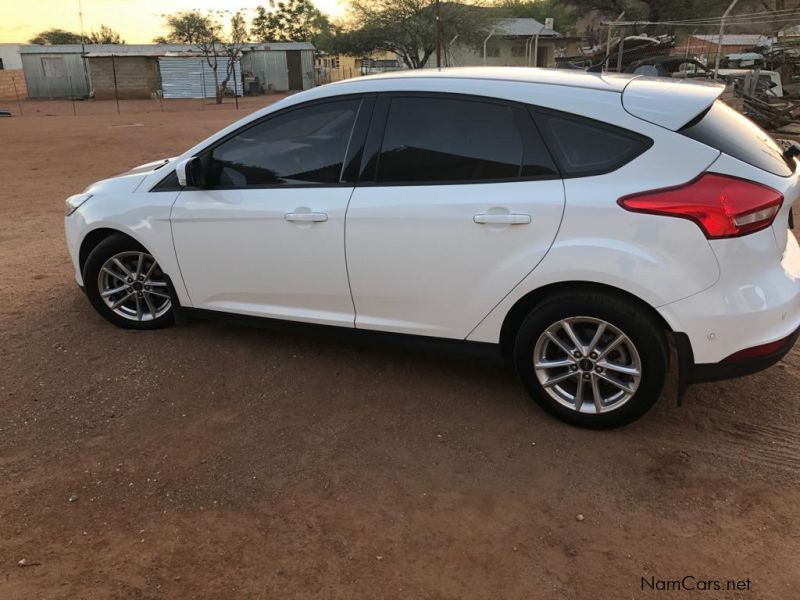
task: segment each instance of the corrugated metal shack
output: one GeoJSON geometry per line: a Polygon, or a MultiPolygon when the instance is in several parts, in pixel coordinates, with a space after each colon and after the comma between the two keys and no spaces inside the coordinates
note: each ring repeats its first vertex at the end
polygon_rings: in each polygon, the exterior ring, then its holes
{"type": "MultiPolygon", "coordinates": [[[[165,99],[176,98],[212,98],[216,96],[214,74],[205,57],[201,56],[165,56],[158,59],[158,64],[161,75],[162,94],[165,99]]],[[[242,71],[240,61],[235,61],[234,66],[234,74],[228,82],[227,87],[229,93],[239,96],[243,95],[242,71]]],[[[227,57],[218,57],[217,79],[220,84],[224,80],[227,63],[227,57]]]]}
{"type": "MultiPolygon", "coordinates": [[[[116,45],[112,44],[79,45],[21,46],[20,55],[30,98],[84,98],[92,96],[102,99],[114,98],[149,98],[161,95],[165,98],[198,98],[215,96],[213,71],[195,46],[179,44],[116,45]]],[[[243,49],[243,57],[235,64],[235,77],[228,82],[228,89],[232,93],[279,91],[307,89],[314,86],[313,67],[314,46],[309,43],[250,44],[243,49]],[[242,79],[243,70],[248,77],[242,79]]],[[[218,79],[223,80],[227,59],[219,56],[218,79]]]]}
{"type": "Polygon", "coordinates": [[[83,98],[89,95],[89,83],[88,68],[81,54],[81,45],[61,45],[45,46],[32,45],[20,47],[20,55],[28,92],[28,98],[83,98]]]}
{"type": "Polygon", "coordinates": [[[314,55],[315,47],[310,42],[272,42],[247,46],[243,52],[242,65],[246,80],[255,78],[255,86],[262,91],[274,91],[305,90],[314,86],[314,55]]]}

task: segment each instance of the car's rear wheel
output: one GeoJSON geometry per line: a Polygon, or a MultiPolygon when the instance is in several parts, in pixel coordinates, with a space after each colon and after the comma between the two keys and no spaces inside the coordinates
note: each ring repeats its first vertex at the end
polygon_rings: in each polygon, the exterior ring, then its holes
{"type": "Polygon", "coordinates": [[[90,302],[103,317],[120,327],[138,329],[155,329],[169,325],[174,321],[172,313],[172,296],[168,279],[152,255],[133,240],[121,234],[113,234],[98,244],[89,255],[84,266],[83,275],[85,289],[90,302]]]}
{"type": "Polygon", "coordinates": [[[668,351],[663,331],[658,322],[639,306],[621,297],[592,292],[588,293],[563,293],[545,300],[532,310],[518,332],[515,347],[515,363],[517,371],[529,393],[548,412],[571,424],[591,428],[608,428],[626,425],[643,416],[658,399],[666,377],[668,351]]]}

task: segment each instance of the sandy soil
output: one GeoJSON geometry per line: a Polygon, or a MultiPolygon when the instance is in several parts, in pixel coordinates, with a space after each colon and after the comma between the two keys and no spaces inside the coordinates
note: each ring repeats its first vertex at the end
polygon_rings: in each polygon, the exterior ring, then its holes
{"type": "Polygon", "coordinates": [[[573,429],[545,416],[528,399],[504,364],[477,356],[348,339],[313,331],[272,331],[201,322],[148,334],[117,330],[95,314],[74,283],[63,238],[62,200],[91,182],[153,159],[174,154],[245,113],[218,110],[150,114],[13,118],[0,120],[0,259],[0,599],[67,598],[464,598],[609,599],[673,597],[787,599],[800,589],[798,517],[800,497],[800,348],[767,372],[736,381],[693,387],[679,409],[669,392],[644,420],[624,430],[597,433],[573,429]],[[687,575],[700,579],[750,579],[750,592],[642,592],[642,578],[679,579],[687,575]]]}

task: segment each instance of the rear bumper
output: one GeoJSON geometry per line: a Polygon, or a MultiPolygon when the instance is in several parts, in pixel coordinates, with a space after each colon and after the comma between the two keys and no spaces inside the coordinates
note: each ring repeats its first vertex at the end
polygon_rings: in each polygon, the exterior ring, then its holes
{"type": "Polygon", "coordinates": [[[686,383],[696,383],[714,381],[735,378],[759,372],[772,366],[783,358],[792,348],[800,336],[800,326],[795,331],[783,340],[779,348],[771,353],[756,357],[738,360],[725,360],[718,363],[705,363],[689,365],[689,372],[686,377],[686,383]]]}
{"type": "Polygon", "coordinates": [[[770,229],[737,239],[713,241],[713,246],[721,266],[721,276],[715,285],[688,298],[659,307],[659,311],[674,332],[685,334],[691,350],[691,365],[698,363],[697,371],[712,370],[727,358],[746,349],[790,338],[800,326],[800,247],[793,234],[789,233],[783,256],[776,256],[776,241],[770,229]]]}

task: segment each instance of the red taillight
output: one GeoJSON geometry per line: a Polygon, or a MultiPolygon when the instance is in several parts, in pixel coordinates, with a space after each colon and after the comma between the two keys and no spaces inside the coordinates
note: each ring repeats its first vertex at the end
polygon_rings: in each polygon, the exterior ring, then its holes
{"type": "Polygon", "coordinates": [[[783,202],[783,195],[773,189],[753,182],[732,177],[709,173],[705,174],[684,185],[627,196],[619,199],[617,203],[628,211],[684,218],[694,221],[704,232],[707,238],[714,239],[740,236],[763,229],[771,225],[783,202]]]}

